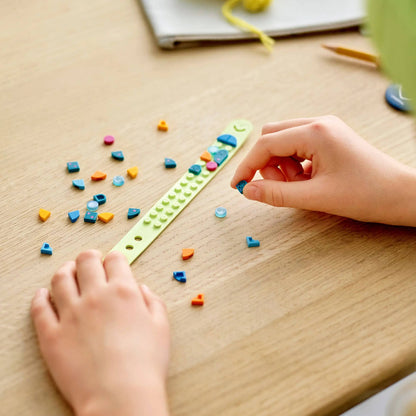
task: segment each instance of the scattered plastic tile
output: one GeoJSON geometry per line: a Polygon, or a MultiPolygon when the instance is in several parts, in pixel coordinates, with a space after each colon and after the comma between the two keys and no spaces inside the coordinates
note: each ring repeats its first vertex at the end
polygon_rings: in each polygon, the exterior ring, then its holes
{"type": "Polygon", "coordinates": [[[217,163],[213,161],[209,161],[208,163],[207,161],[206,167],[208,171],[215,171],[217,169],[218,165],[217,163]]]}
{"type": "Polygon", "coordinates": [[[247,181],[243,180],[239,182],[236,186],[236,187],[241,194],[243,194],[243,190],[246,185],[247,185],[247,181]]]}
{"type": "Polygon", "coordinates": [[[124,156],[122,151],[115,151],[111,153],[112,158],[116,159],[114,160],[122,161],[124,160],[124,156]]]}
{"type": "Polygon", "coordinates": [[[160,122],[159,122],[157,127],[159,131],[168,131],[168,126],[165,120],[160,120],[160,122]]]}
{"type": "Polygon", "coordinates": [[[99,204],[98,202],[94,200],[91,200],[87,202],[87,210],[92,212],[96,212],[98,210],[99,204]]]}
{"type": "Polygon", "coordinates": [[[260,245],[260,244],[259,240],[256,240],[249,236],[247,236],[246,239],[247,244],[249,248],[254,247],[259,247],[260,245]]]}
{"type": "Polygon", "coordinates": [[[226,208],[221,207],[217,207],[215,210],[215,216],[219,218],[223,218],[227,215],[227,211],[226,208]]]}
{"type": "Polygon", "coordinates": [[[93,196],[93,199],[100,205],[104,204],[106,201],[106,195],[104,194],[97,194],[93,196]]]}
{"type": "Polygon", "coordinates": [[[173,273],[173,277],[179,282],[184,283],[186,282],[186,275],[185,271],[174,271],[173,273]]]}
{"type": "Polygon", "coordinates": [[[182,250],[182,259],[185,260],[186,260],[190,258],[194,255],[194,249],[192,248],[185,248],[183,249],[182,250]]]}
{"type": "Polygon", "coordinates": [[[203,161],[207,162],[211,161],[212,157],[211,153],[209,151],[205,151],[201,154],[200,159],[203,161]]]}
{"type": "Polygon", "coordinates": [[[130,177],[131,178],[133,179],[137,177],[138,173],[138,167],[136,166],[128,169],[127,168],[127,173],[130,177]]]}
{"type": "Polygon", "coordinates": [[[52,255],[53,253],[52,248],[49,244],[45,242],[42,246],[40,251],[42,255],[43,254],[52,255]]]}
{"type": "Polygon", "coordinates": [[[166,168],[176,168],[176,163],[173,159],[169,158],[165,158],[165,162],[164,163],[166,168]]]}
{"type": "Polygon", "coordinates": [[[237,146],[237,140],[235,136],[228,134],[225,134],[221,135],[216,139],[220,142],[230,146],[235,147],[237,146]]]}
{"type": "Polygon", "coordinates": [[[81,170],[80,169],[79,165],[77,161],[73,161],[75,162],[67,162],[67,169],[69,173],[77,172],[81,170]]]}
{"type": "Polygon", "coordinates": [[[109,135],[108,135],[104,137],[104,144],[107,145],[111,145],[113,144],[115,139],[114,138],[113,136],[109,135]]]}
{"type": "Polygon", "coordinates": [[[99,218],[102,222],[107,223],[113,219],[114,218],[114,214],[109,212],[106,212],[98,214],[98,220],[99,218]]]}
{"type": "Polygon", "coordinates": [[[127,218],[130,219],[131,219],[138,216],[140,214],[141,210],[137,208],[130,208],[128,209],[127,218]]]}
{"type": "Polygon", "coordinates": [[[196,306],[200,306],[204,305],[204,295],[202,294],[198,294],[197,297],[193,298],[191,302],[191,305],[196,306]]]}
{"type": "Polygon", "coordinates": [[[194,174],[195,175],[199,175],[201,172],[201,165],[197,164],[195,164],[191,166],[188,170],[189,172],[194,174]]]}
{"type": "Polygon", "coordinates": [[[96,212],[87,211],[84,217],[84,222],[91,223],[95,223],[97,219],[98,215],[96,212]]]}
{"type": "Polygon", "coordinates": [[[91,180],[96,181],[98,181],[106,179],[107,176],[108,175],[100,171],[96,171],[91,177],[91,180]]]}
{"type": "Polygon", "coordinates": [[[214,161],[218,164],[219,167],[228,157],[228,151],[224,149],[220,149],[222,150],[218,150],[214,157],[214,161]]]}
{"type": "Polygon", "coordinates": [[[68,213],[68,216],[71,222],[71,223],[75,223],[78,219],[80,216],[80,212],[79,210],[75,210],[68,213]]]}
{"type": "Polygon", "coordinates": [[[209,148],[207,149],[209,153],[213,156],[215,156],[215,155],[219,150],[220,149],[216,146],[209,146],[211,147],[207,147],[209,148]]]}
{"type": "Polygon", "coordinates": [[[40,219],[44,222],[50,217],[51,213],[50,211],[46,210],[41,208],[40,210],[39,208],[39,215],[40,219]]]}
{"type": "Polygon", "coordinates": [[[123,176],[115,176],[113,179],[113,185],[117,186],[118,187],[122,186],[123,184],[124,186],[125,181],[123,176]]]}
{"type": "Polygon", "coordinates": [[[84,180],[82,179],[76,179],[72,181],[73,186],[78,189],[82,190],[86,189],[85,188],[84,180]]]}

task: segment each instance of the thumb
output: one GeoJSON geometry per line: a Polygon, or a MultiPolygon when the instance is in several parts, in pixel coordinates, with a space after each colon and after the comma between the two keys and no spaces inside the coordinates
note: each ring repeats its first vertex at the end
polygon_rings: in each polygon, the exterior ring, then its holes
{"type": "Polygon", "coordinates": [[[254,200],[278,207],[288,207],[304,209],[311,209],[310,207],[314,205],[313,200],[317,198],[311,191],[313,185],[310,180],[290,182],[277,181],[265,179],[250,182],[244,187],[243,192],[244,196],[251,200],[254,200]]]}

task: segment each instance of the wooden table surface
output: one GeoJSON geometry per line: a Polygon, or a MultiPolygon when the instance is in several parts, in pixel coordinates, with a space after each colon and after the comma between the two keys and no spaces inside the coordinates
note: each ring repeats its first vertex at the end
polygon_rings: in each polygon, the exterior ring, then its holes
{"type": "Polygon", "coordinates": [[[383,97],[389,79],[371,66],[332,55],[319,47],[324,40],[372,51],[370,41],[354,31],[281,39],[270,56],[257,41],[166,51],[158,50],[139,4],[135,0],[57,2],[52,0],[19,2],[7,0],[0,2],[1,46],[0,50],[1,224],[0,330],[0,415],[70,415],[41,361],[29,312],[30,301],[37,287],[47,286],[57,266],[86,248],[97,248],[106,254],[136,222],[125,217],[128,207],[139,207],[145,212],[165,193],[233,118],[246,118],[254,124],[253,134],[235,157],[132,266],[137,279],[157,292],[167,303],[172,327],[173,351],[169,382],[169,397],[173,416],[204,415],[334,415],[414,369],[416,354],[416,229],[362,223],[329,215],[266,206],[247,200],[228,186],[234,170],[258,137],[265,122],[296,117],[337,114],[379,149],[416,168],[414,123],[412,118],[388,108],[383,97]],[[116,214],[109,224],[69,223],[67,211],[84,208],[87,201],[99,191],[108,195],[105,210],[116,214]],[[112,177],[135,165],[139,166],[139,176],[118,189],[111,184],[112,177]],[[187,271],[188,281],[184,286],[171,279],[173,269],[187,271]],[[191,308],[190,299],[199,292],[206,293],[205,307],[191,308]],[[180,257],[182,247],[195,247],[195,256],[185,264],[180,257]],[[98,169],[109,174],[105,182],[93,183],[88,178],[98,169]],[[77,174],[66,173],[66,161],[78,160],[82,170],[77,174]],[[86,179],[86,189],[80,192],[70,186],[75,176],[86,179]],[[244,240],[248,234],[261,241],[259,249],[248,249],[244,240]],[[172,157],[179,165],[174,171],[163,168],[163,157],[172,157]],[[229,216],[221,221],[213,215],[217,206],[227,207],[229,216]],[[40,255],[40,247],[46,240],[54,250],[52,257],[40,255]],[[158,132],[155,125],[164,117],[170,126],[168,133],[158,132]],[[123,150],[125,162],[112,161],[111,150],[123,150]],[[53,212],[44,224],[38,218],[39,207],[53,212]],[[103,145],[103,136],[113,134],[117,142],[111,148],[103,145]]]}

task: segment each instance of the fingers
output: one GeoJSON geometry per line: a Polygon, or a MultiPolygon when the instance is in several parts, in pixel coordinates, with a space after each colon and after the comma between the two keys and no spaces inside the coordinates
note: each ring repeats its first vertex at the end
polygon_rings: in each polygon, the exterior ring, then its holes
{"type": "Polygon", "coordinates": [[[167,312],[166,307],[163,301],[155,294],[145,285],[141,285],[140,288],[149,311],[155,320],[157,322],[161,324],[168,324],[167,312]]]}
{"type": "Polygon", "coordinates": [[[268,123],[262,127],[262,135],[268,134],[276,132],[290,128],[296,127],[304,125],[309,124],[317,120],[316,118],[300,118],[296,119],[286,120],[283,121],[268,123]]]}
{"type": "Polygon", "coordinates": [[[312,209],[319,196],[317,192],[318,189],[313,180],[308,181],[288,182],[280,182],[267,179],[250,182],[244,187],[243,194],[249,199],[254,200],[278,207],[288,207],[306,209],[312,209]]]}
{"type": "Polygon", "coordinates": [[[121,281],[128,282],[136,285],[134,277],[129,264],[126,257],[120,252],[116,251],[112,251],[105,257],[104,262],[104,266],[108,281],[121,281]]]}
{"type": "Polygon", "coordinates": [[[76,266],[74,261],[68,261],[60,268],[57,271],[54,275],[51,282],[52,293],[52,297],[59,314],[62,309],[69,304],[73,303],[73,300],[79,297],[79,293],[77,285],[76,276],[76,266]]]}
{"type": "Polygon", "coordinates": [[[57,327],[58,323],[58,318],[56,314],[50,301],[49,291],[45,288],[40,288],[36,293],[32,300],[31,307],[31,316],[35,326],[36,331],[39,337],[46,331],[51,330],[57,327]]]}
{"type": "Polygon", "coordinates": [[[247,155],[237,169],[230,185],[234,188],[238,182],[242,180],[251,181],[257,171],[262,169],[268,165],[270,159],[274,157],[291,157],[295,155],[303,159],[311,159],[313,152],[314,154],[313,131],[307,124],[283,130],[275,133],[267,134],[261,137],[247,155]]]}
{"type": "Polygon", "coordinates": [[[106,284],[106,274],[102,262],[102,255],[99,251],[95,250],[88,250],[78,255],[75,262],[76,263],[77,277],[78,284],[81,295],[85,292],[92,291],[98,287],[106,284]]]}

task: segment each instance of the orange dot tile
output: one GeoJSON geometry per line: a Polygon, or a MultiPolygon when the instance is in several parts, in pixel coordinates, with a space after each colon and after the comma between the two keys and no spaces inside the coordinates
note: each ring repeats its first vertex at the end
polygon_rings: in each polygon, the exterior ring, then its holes
{"type": "Polygon", "coordinates": [[[96,171],[91,177],[91,180],[96,181],[104,180],[107,176],[108,175],[100,171],[96,171]]]}

